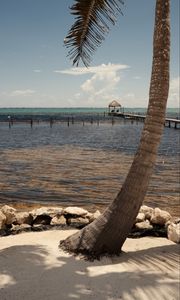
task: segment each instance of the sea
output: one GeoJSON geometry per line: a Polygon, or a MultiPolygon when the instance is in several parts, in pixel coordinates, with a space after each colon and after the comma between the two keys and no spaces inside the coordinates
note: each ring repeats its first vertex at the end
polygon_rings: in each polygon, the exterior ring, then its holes
{"type": "MultiPolygon", "coordinates": [[[[48,205],[69,206],[80,206],[92,211],[98,209],[102,211],[112,201],[123,184],[137,149],[143,125],[141,121],[109,116],[107,108],[0,108],[0,115],[0,205],[9,204],[19,207],[48,205]]],[[[163,134],[153,175],[145,199],[144,204],[168,210],[175,217],[180,216],[179,180],[180,176],[179,169],[180,147],[179,129],[164,127],[163,134]]],[[[179,112],[177,108],[167,109],[167,118],[179,118],[179,112]]],[[[146,108],[125,108],[124,111],[139,114],[146,114],[146,108]]]]}

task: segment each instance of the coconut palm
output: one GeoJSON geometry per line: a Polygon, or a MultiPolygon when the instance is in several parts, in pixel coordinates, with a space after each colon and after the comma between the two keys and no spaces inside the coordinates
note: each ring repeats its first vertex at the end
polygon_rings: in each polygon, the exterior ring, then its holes
{"type": "MultiPolygon", "coordinates": [[[[149,93],[149,101],[147,114],[139,146],[128,174],[122,187],[116,197],[102,215],[92,223],[60,243],[60,247],[70,252],[81,253],[93,257],[98,257],[105,254],[119,254],[122,246],[134,223],[137,214],[145,196],[156,159],[158,148],[164,125],[167,99],[169,88],[169,71],[170,49],[170,0],[156,0],[155,19],[153,46],[153,55],[152,70],[149,93]]],[[[101,42],[109,28],[104,20],[105,18],[114,23],[117,11],[121,12],[120,5],[124,2],[116,0],[75,0],[75,4],[72,7],[72,12],[76,17],[76,22],[72,27],[65,41],[67,46],[71,49],[69,54],[74,64],[78,64],[81,59],[86,66],[89,64],[92,53],[101,42]]]]}

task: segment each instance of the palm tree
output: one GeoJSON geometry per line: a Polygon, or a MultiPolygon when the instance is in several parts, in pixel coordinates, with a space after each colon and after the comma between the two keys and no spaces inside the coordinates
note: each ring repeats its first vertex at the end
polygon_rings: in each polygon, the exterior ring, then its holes
{"type": "MultiPolygon", "coordinates": [[[[147,114],[139,146],[134,158],[132,165],[121,189],[113,201],[101,216],[92,223],[60,243],[60,247],[70,252],[81,253],[90,257],[98,257],[105,254],[119,254],[122,246],[133,225],[137,214],[145,196],[156,159],[158,149],[164,125],[167,99],[168,98],[169,84],[170,39],[170,0],[156,0],[155,19],[153,46],[153,55],[152,70],[149,93],[149,101],[147,114]]],[[[103,17],[105,17],[113,23],[117,10],[121,11],[117,3],[123,1],[113,0],[76,0],[72,8],[72,13],[76,15],[77,19],[70,31],[66,39],[66,45],[71,48],[69,55],[73,59],[73,63],[78,65],[81,58],[85,65],[89,64],[91,54],[103,39],[103,35],[109,29],[105,23],[103,17]]]]}

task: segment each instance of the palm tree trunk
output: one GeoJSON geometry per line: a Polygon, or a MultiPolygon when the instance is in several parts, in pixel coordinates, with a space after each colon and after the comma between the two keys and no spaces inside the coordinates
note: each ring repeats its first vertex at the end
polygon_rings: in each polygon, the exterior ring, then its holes
{"type": "Polygon", "coordinates": [[[101,216],[95,221],[78,232],[65,240],[60,242],[60,247],[70,252],[81,253],[94,257],[98,257],[104,254],[119,254],[122,246],[134,223],[137,214],[145,196],[156,159],[158,149],[164,125],[167,99],[168,98],[169,84],[170,38],[170,24],[169,20],[170,10],[170,0],[156,0],[155,22],[153,46],[153,58],[151,80],[149,94],[149,102],[147,115],[138,149],[131,167],[126,179],[120,191],[114,200],[101,216]]]}

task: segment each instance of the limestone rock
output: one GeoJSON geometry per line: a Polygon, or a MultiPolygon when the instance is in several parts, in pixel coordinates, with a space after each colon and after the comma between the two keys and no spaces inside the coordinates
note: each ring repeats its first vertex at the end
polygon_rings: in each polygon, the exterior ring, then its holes
{"type": "Polygon", "coordinates": [[[168,230],[168,239],[174,242],[175,243],[180,243],[180,223],[176,224],[175,223],[171,223],[168,227],[167,232],[168,230]]]}
{"type": "Polygon", "coordinates": [[[92,214],[89,218],[89,222],[92,222],[100,216],[101,214],[99,210],[96,210],[96,212],[92,214]]]}
{"type": "Polygon", "coordinates": [[[153,224],[157,224],[162,226],[166,224],[164,223],[166,223],[171,219],[171,215],[166,211],[162,210],[158,208],[155,208],[152,214],[152,216],[150,222],[153,224]]]}
{"type": "Polygon", "coordinates": [[[31,231],[31,226],[28,224],[24,224],[16,225],[12,224],[11,233],[14,234],[21,232],[24,232],[31,231]]]}
{"type": "Polygon", "coordinates": [[[14,208],[7,205],[3,205],[5,206],[2,206],[1,211],[6,217],[6,223],[7,225],[11,224],[16,221],[16,209],[14,209],[14,208]]]}
{"type": "Polygon", "coordinates": [[[139,212],[137,216],[136,217],[136,222],[135,220],[136,223],[141,222],[143,222],[145,219],[145,214],[143,212],[139,212]]]}
{"type": "Polygon", "coordinates": [[[78,217],[80,218],[71,218],[67,219],[67,224],[73,227],[78,228],[82,228],[86,226],[88,223],[89,225],[89,220],[86,218],[78,217]]]}
{"type": "Polygon", "coordinates": [[[62,214],[61,216],[57,216],[53,217],[50,223],[50,225],[66,225],[66,219],[62,214]]]}
{"type": "Polygon", "coordinates": [[[16,222],[15,220],[14,224],[19,225],[23,224],[27,224],[31,225],[33,221],[33,218],[31,214],[27,212],[19,212],[17,213],[16,214],[16,222]]]}
{"type": "Polygon", "coordinates": [[[58,216],[62,215],[63,211],[63,209],[59,207],[40,207],[42,208],[35,209],[30,212],[30,214],[34,217],[32,218],[36,218],[38,216],[43,215],[50,216],[52,218],[57,215],[60,215],[58,216]]]}
{"type": "Polygon", "coordinates": [[[92,219],[94,214],[89,212],[88,212],[86,216],[86,219],[87,217],[90,221],[92,219]]]}
{"type": "Polygon", "coordinates": [[[7,217],[3,214],[4,213],[0,211],[0,230],[5,228],[6,218],[7,217]]]}
{"type": "Polygon", "coordinates": [[[66,215],[71,215],[77,217],[75,216],[79,217],[83,217],[87,215],[88,213],[88,211],[82,208],[78,207],[67,207],[66,209],[65,207],[63,214],[66,215]]]}
{"type": "Polygon", "coordinates": [[[153,212],[153,208],[150,207],[145,205],[142,205],[140,209],[139,213],[144,213],[145,217],[145,219],[149,219],[150,221],[153,212]]]}
{"type": "Polygon", "coordinates": [[[180,218],[176,218],[174,222],[176,224],[180,223],[180,218]]]}
{"type": "Polygon", "coordinates": [[[145,221],[136,223],[135,226],[136,228],[141,230],[146,229],[151,229],[154,227],[150,224],[149,220],[147,220],[145,221]]]}

